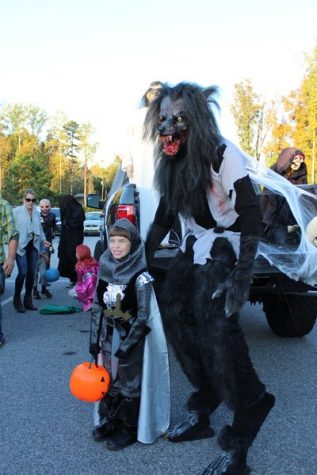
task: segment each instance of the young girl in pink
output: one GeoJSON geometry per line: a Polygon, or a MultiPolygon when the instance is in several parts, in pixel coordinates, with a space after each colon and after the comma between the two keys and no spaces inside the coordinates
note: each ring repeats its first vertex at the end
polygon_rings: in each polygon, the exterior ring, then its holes
{"type": "Polygon", "coordinates": [[[76,247],[76,256],[77,262],[75,267],[77,275],[77,282],[75,288],[69,291],[69,295],[73,296],[83,303],[83,311],[89,311],[93,305],[93,303],[99,268],[98,262],[91,256],[91,252],[89,247],[83,244],[81,244],[76,247]]]}

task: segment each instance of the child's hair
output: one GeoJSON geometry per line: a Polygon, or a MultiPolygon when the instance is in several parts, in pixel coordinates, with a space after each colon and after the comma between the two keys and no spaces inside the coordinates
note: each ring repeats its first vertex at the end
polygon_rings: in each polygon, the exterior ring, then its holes
{"type": "Polygon", "coordinates": [[[109,232],[109,236],[121,236],[126,238],[130,240],[128,241],[131,241],[131,237],[129,231],[126,229],[116,225],[114,225],[110,228],[109,232]]]}
{"type": "Polygon", "coordinates": [[[78,260],[76,264],[76,269],[83,267],[92,266],[97,264],[97,261],[91,256],[91,252],[89,247],[87,245],[81,244],[76,247],[76,253],[78,257],[78,260]]]}

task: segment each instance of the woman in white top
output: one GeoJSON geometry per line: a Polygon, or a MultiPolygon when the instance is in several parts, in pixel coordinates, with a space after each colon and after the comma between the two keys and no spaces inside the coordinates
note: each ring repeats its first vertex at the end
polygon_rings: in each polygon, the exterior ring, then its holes
{"type": "Polygon", "coordinates": [[[50,243],[45,240],[45,236],[42,229],[41,222],[40,213],[34,206],[36,202],[36,197],[35,192],[31,189],[27,189],[23,196],[23,204],[14,209],[13,213],[16,225],[19,232],[19,244],[17,250],[16,261],[18,268],[18,274],[15,283],[15,291],[13,301],[13,305],[19,313],[23,313],[27,310],[37,310],[32,301],[32,290],[34,279],[34,275],[37,263],[41,242],[44,246],[49,247],[50,243]],[[25,281],[25,296],[22,304],[21,293],[25,281]]]}

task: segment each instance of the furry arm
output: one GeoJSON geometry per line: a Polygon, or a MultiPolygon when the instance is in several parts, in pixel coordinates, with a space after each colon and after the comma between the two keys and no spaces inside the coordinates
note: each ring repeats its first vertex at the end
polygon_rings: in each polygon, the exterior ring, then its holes
{"type": "Polygon", "coordinates": [[[219,297],[224,291],[226,292],[225,305],[225,313],[228,318],[233,314],[238,312],[247,300],[249,295],[250,286],[252,278],[253,265],[259,240],[257,236],[240,235],[240,249],[238,261],[235,268],[230,274],[225,282],[219,286],[216,291],[212,294],[212,299],[219,297]]]}
{"type": "Polygon", "coordinates": [[[146,238],[145,245],[147,264],[150,265],[155,253],[159,246],[162,241],[168,233],[169,229],[154,222],[150,227],[149,231],[146,238]]]}
{"type": "Polygon", "coordinates": [[[150,311],[150,302],[152,290],[152,286],[150,282],[140,286],[136,283],[137,290],[136,288],[138,307],[138,315],[136,320],[132,325],[128,334],[121,344],[115,355],[116,357],[121,358],[126,358],[133,350],[145,337],[151,330],[147,323],[150,311]]]}
{"type": "Polygon", "coordinates": [[[159,246],[162,241],[168,233],[172,226],[176,218],[176,214],[171,211],[168,206],[164,197],[161,197],[155,216],[154,221],[151,226],[148,233],[145,244],[147,262],[149,265],[153,257],[155,252],[159,246]]]}

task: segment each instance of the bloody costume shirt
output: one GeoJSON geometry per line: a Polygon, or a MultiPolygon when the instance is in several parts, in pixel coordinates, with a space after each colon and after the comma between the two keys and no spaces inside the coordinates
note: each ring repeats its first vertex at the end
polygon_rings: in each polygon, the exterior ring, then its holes
{"type": "MultiPolygon", "coordinates": [[[[237,255],[239,251],[240,232],[227,230],[237,222],[239,215],[236,209],[237,199],[237,188],[236,183],[248,176],[245,157],[238,147],[229,141],[223,140],[226,147],[223,154],[223,159],[218,173],[211,169],[212,181],[210,188],[207,191],[207,199],[210,212],[218,227],[225,228],[221,236],[229,239],[237,255]]],[[[211,229],[206,229],[198,224],[192,216],[182,217],[183,224],[185,231],[185,237],[180,250],[184,252],[186,245],[186,240],[189,235],[194,235],[197,240],[194,246],[194,263],[204,264],[207,258],[210,258],[210,250],[213,242],[220,234],[211,229]]],[[[240,202],[251,203],[254,197],[253,191],[251,196],[238,197],[240,202]]],[[[253,235],[253,230],[249,228],[249,232],[253,235]]]]}

